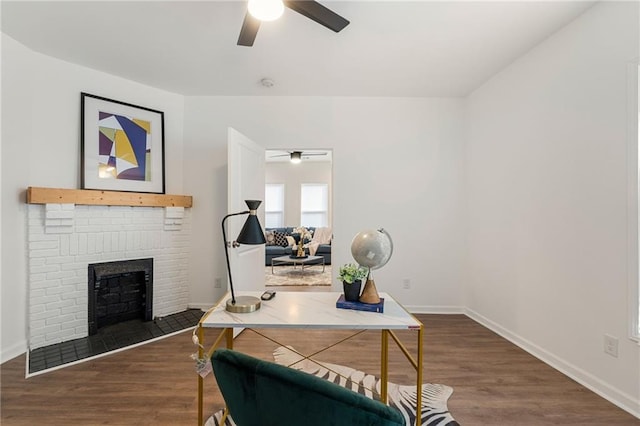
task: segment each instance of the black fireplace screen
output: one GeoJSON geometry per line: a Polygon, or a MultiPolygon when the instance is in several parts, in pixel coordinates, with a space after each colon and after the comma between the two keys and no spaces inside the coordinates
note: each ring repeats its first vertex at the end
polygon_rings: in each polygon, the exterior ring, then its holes
{"type": "Polygon", "coordinates": [[[153,258],[100,263],[88,265],[88,323],[89,335],[96,334],[100,328],[126,321],[137,319],[148,321],[152,320],[153,280],[153,258]]]}

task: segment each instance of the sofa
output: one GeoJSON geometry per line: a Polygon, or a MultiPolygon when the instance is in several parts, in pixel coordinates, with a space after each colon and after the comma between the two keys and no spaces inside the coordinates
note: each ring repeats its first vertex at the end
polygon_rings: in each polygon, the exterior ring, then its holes
{"type": "MultiPolygon", "coordinates": [[[[265,253],[265,266],[271,266],[271,259],[281,256],[294,254],[294,246],[290,244],[291,240],[286,246],[277,244],[269,244],[269,240],[267,243],[265,253]]],[[[265,233],[272,232],[277,232],[293,238],[296,246],[300,240],[300,235],[294,232],[294,227],[280,227],[278,228],[265,228],[265,233]]],[[[315,255],[324,257],[324,262],[327,266],[331,264],[331,240],[328,244],[320,244],[317,249],[315,255]]],[[[315,233],[316,227],[307,227],[307,229],[313,233],[315,233]]],[[[305,247],[305,254],[309,256],[309,249],[305,247]]],[[[303,242],[307,243],[308,241],[303,242]]]]}

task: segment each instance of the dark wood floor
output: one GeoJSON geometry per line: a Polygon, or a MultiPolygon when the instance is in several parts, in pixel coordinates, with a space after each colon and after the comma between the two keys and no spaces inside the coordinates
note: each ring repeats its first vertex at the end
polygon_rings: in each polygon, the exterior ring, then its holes
{"type": "MultiPolygon", "coordinates": [[[[24,355],[1,365],[1,425],[195,425],[197,416],[197,378],[190,355],[195,351],[189,331],[160,341],[29,379],[24,379],[24,355]]],[[[425,381],[447,384],[455,390],[448,403],[451,413],[463,425],[640,425],[639,420],[574,382],[465,316],[459,315],[418,315],[425,325],[425,381]]],[[[379,332],[368,332],[323,354],[318,359],[351,366],[372,373],[379,373],[379,332]]],[[[315,350],[350,333],[343,331],[333,331],[263,330],[269,335],[286,342],[303,351],[315,350]]],[[[250,332],[245,332],[236,339],[236,349],[269,359],[276,345],[250,332]]],[[[390,354],[391,382],[411,384],[413,372],[398,350],[391,349],[390,354]]],[[[222,406],[222,400],[212,376],[207,376],[205,405],[210,413],[222,406]]],[[[416,347],[415,332],[403,332],[399,335],[413,351],[416,347]]]]}

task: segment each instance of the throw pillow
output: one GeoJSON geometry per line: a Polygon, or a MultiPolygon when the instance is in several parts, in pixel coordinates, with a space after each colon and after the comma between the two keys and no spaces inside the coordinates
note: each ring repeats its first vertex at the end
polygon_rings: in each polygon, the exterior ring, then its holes
{"type": "Polygon", "coordinates": [[[265,233],[266,245],[269,246],[274,246],[275,244],[275,238],[274,231],[266,231],[265,233]]]}
{"type": "Polygon", "coordinates": [[[292,246],[296,245],[296,241],[295,241],[294,237],[290,236],[286,236],[287,242],[288,242],[287,246],[292,246]]]}
{"type": "Polygon", "coordinates": [[[288,242],[285,234],[280,232],[275,231],[277,232],[274,232],[275,245],[285,247],[288,245],[288,242]]]}

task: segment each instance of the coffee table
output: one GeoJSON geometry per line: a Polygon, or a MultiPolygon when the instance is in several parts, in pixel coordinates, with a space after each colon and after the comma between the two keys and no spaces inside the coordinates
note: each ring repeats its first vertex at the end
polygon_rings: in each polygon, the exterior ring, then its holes
{"type": "Polygon", "coordinates": [[[281,265],[293,265],[295,270],[296,265],[301,265],[301,270],[304,274],[304,266],[320,265],[321,264],[323,268],[321,272],[325,272],[325,262],[323,256],[309,256],[302,258],[293,258],[288,255],[276,257],[271,259],[272,274],[274,274],[274,266],[281,265]]]}
{"type": "MultiPolygon", "coordinates": [[[[423,357],[423,324],[387,293],[379,293],[385,300],[383,313],[369,312],[336,308],[336,302],[341,292],[278,292],[277,297],[268,301],[263,301],[260,309],[254,312],[241,314],[226,312],[225,301],[230,297],[228,293],[200,319],[197,330],[199,345],[198,357],[210,359],[215,349],[225,340],[227,348],[233,349],[234,327],[250,329],[257,328],[343,329],[358,330],[352,337],[366,330],[381,330],[381,383],[380,394],[382,402],[387,403],[388,364],[388,348],[389,336],[393,339],[416,371],[416,384],[417,388],[416,401],[416,425],[421,424],[423,357]],[[415,330],[417,334],[417,357],[416,360],[395,334],[393,330],[415,330]],[[209,350],[204,349],[205,330],[210,328],[222,329],[209,350]]],[[[198,374],[198,425],[203,425],[203,378],[198,374]]],[[[249,291],[240,291],[236,295],[260,297],[263,292],[249,291]]],[[[315,355],[336,344],[310,354],[315,355]]],[[[287,345],[268,338],[283,346],[287,345]]],[[[308,356],[302,356],[315,362],[308,356]]]]}

